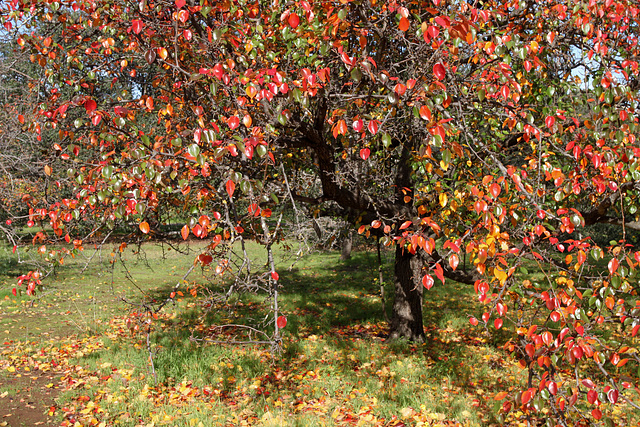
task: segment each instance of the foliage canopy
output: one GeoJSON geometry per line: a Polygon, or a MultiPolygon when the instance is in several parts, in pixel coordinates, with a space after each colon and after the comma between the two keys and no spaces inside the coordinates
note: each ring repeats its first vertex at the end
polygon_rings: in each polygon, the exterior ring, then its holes
{"type": "MultiPolygon", "coordinates": [[[[218,260],[220,247],[242,236],[252,236],[269,246],[282,237],[282,216],[275,222],[272,213],[290,207],[309,206],[309,213],[339,215],[396,250],[394,309],[390,336],[424,340],[421,311],[423,289],[454,279],[474,286],[485,312],[469,320],[493,330],[513,323],[515,334],[505,345],[529,372],[529,387],[511,396],[502,409],[518,408],[532,417],[541,412],[563,424],[588,418],[601,420],[612,404],[632,398],[637,356],[640,309],[637,305],[639,253],[627,244],[626,234],[639,229],[640,153],[637,110],[640,8],[632,1],[455,1],[241,1],[143,0],[138,3],[102,1],[13,1],[4,3],[3,24],[44,71],[44,101],[35,107],[30,129],[40,135],[48,128],[58,135],[46,145],[66,163],[65,171],[44,169],[73,192],[54,203],[31,207],[30,220],[52,226],[51,238],[69,239],[69,224],[88,218],[99,219],[101,228],[134,222],[141,234],[153,234],[170,213],[188,216],[181,235],[211,239],[209,250],[197,259],[204,265],[218,260]],[[589,238],[590,226],[600,223],[620,225],[623,238],[601,248],[589,238]],[[532,269],[540,270],[536,280],[521,280],[532,269]]],[[[272,264],[264,282],[277,291],[278,275],[272,264]]],[[[36,286],[31,273],[22,280],[36,286]]],[[[221,273],[231,267],[219,262],[221,273]]]]}

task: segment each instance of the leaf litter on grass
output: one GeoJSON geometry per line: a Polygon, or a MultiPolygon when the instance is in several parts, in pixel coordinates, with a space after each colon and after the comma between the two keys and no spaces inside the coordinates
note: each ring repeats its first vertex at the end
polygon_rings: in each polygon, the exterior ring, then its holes
{"type": "MultiPolygon", "coordinates": [[[[69,306],[68,297],[54,292],[36,308],[43,309],[49,322],[41,322],[33,309],[24,320],[18,307],[8,312],[13,318],[3,317],[2,327],[7,328],[0,358],[0,408],[7,397],[42,417],[23,425],[39,423],[67,426],[237,426],[333,425],[344,426],[421,426],[524,425],[525,416],[515,408],[503,419],[499,419],[500,409],[526,381],[514,360],[500,348],[503,342],[479,328],[470,327],[466,313],[474,313],[475,300],[462,286],[433,287],[425,301],[426,344],[386,343],[387,325],[381,319],[380,297],[371,291],[371,284],[363,275],[343,280],[339,289],[334,286],[335,269],[322,267],[333,263],[330,257],[316,257],[292,272],[281,274],[283,311],[288,317],[282,353],[274,355],[260,347],[223,346],[191,341],[189,337],[210,337],[213,332],[231,337],[238,331],[215,329],[199,311],[203,305],[187,295],[160,315],[151,337],[159,383],[152,378],[144,334],[131,335],[121,306],[117,308],[109,289],[89,289],[102,300],[77,299],[78,306],[69,306]],[[47,404],[30,408],[36,387],[51,394],[47,404]],[[81,316],[97,305],[106,316],[81,316]],[[11,386],[27,379],[34,385],[29,391],[19,385],[11,386]],[[66,337],[58,327],[65,323],[66,337]],[[88,323],[90,328],[77,328],[88,323]]],[[[233,310],[221,311],[223,317],[255,313],[260,305],[251,300],[237,300],[233,310]]],[[[11,410],[13,419],[0,412],[0,424],[14,425],[16,411],[11,410]]],[[[161,285],[149,279],[149,287],[161,285]]]]}
{"type": "MultiPolygon", "coordinates": [[[[60,393],[56,403],[48,409],[47,418],[56,417],[61,426],[120,425],[299,425],[309,418],[317,425],[368,425],[375,426],[440,425],[444,426],[484,424],[492,421],[483,415],[493,403],[493,388],[499,383],[499,379],[457,377],[445,341],[461,342],[470,341],[483,353],[482,340],[469,334],[471,330],[456,331],[430,330],[430,343],[422,345],[405,344],[400,350],[382,341],[387,329],[384,323],[365,323],[333,328],[324,335],[302,335],[287,346],[296,346],[295,352],[285,347],[283,354],[275,356],[268,351],[254,348],[228,347],[226,361],[222,361],[212,370],[210,382],[196,378],[166,379],[155,386],[144,366],[117,366],[108,360],[108,349],[103,342],[139,348],[138,352],[145,353],[138,337],[131,336],[122,316],[111,319],[102,336],[69,337],[37,342],[5,342],[0,360],[0,369],[5,377],[39,372],[46,373],[51,382],[46,386],[60,393]],[[253,358],[262,363],[262,370],[255,376],[244,375],[241,366],[232,361],[253,358]],[[429,370],[451,371],[447,375],[428,377],[429,370]],[[445,408],[452,406],[463,408],[452,418],[445,408]]],[[[487,359],[487,365],[497,362],[487,359]]],[[[501,378],[504,366],[499,368],[501,378]]]]}

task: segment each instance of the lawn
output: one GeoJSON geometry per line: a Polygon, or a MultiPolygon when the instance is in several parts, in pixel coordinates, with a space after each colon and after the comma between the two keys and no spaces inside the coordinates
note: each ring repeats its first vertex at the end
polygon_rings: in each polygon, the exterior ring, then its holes
{"type": "MultiPolygon", "coordinates": [[[[470,325],[468,318],[480,310],[472,287],[448,282],[426,292],[424,308],[427,343],[385,342],[386,326],[379,291],[376,251],[361,249],[349,261],[340,261],[338,252],[316,252],[296,260],[280,247],[274,248],[281,288],[280,307],[288,322],[283,331],[282,350],[274,353],[267,345],[238,346],[214,344],[202,339],[237,338],[240,330],[224,329],[221,333],[213,326],[220,323],[240,323],[252,319],[259,326],[269,304],[259,295],[232,295],[227,306],[212,301],[209,291],[223,284],[206,282],[212,271],[195,268],[185,283],[180,282],[202,247],[198,244],[173,248],[150,243],[143,247],[93,253],[86,249],[84,257],[95,255],[88,265],[82,256],[65,263],[35,298],[11,295],[16,269],[9,251],[2,253],[6,271],[0,291],[0,409],[0,425],[120,425],[124,426],[331,425],[502,425],[523,414],[513,410],[505,421],[500,416],[501,399],[495,400],[497,392],[515,390],[526,381],[525,375],[501,349],[505,333],[496,335],[470,325]],[[148,343],[145,331],[131,332],[126,321],[136,308],[128,303],[145,298],[164,299],[177,283],[181,283],[175,302],[167,305],[152,323],[148,343]],[[110,261],[121,256],[125,263],[110,261]]],[[[391,253],[384,253],[385,280],[390,280],[391,253]]],[[[248,251],[258,258],[261,248],[251,243],[248,251]]],[[[391,284],[386,284],[386,294],[392,294],[391,284]]]]}

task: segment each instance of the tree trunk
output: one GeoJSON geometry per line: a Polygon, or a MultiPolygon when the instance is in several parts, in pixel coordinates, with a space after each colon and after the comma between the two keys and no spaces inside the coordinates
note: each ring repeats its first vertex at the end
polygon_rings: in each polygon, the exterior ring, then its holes
{"type": "Polygon", "coordinates": [[[420,281],[420,276],[422,268],[422,261],[418,255],[413,254],[397,245],[396,250],[394,271],[395,291],[395,297],[391,322],[389,340],[401,338],[405,338],[415,342],[424,342],[425,338],[422,314],[422,294],[423,290],[420,281]]]}
{"type": "Polygon", "coordinates": [[[342,248],[340,260],[344,261],[351,258],[352,244],[353,236],[353,232],[352,230],[348,230],[348,231],[343,239],[342,244],[342,248]]]}

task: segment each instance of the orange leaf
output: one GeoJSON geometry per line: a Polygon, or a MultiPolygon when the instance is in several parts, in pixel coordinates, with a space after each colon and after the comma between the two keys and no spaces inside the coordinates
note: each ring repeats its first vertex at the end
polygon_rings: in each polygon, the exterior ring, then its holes
{"type": "Polygon", "coordinates": [[[139,229],[145,234],[149,233],[150,229],[148,222],[144,221],[139,224],[139,229]]]}
{"type": "Polygon", "coordinates": [[[452,254],[449,259],[449,263],[452,270],[456,270],[457,267],[459,263],[459,259],[458,255],[454,254],[452,254]]]}
{"type": "Polygon", "coordinates": [[[185,224],[182,228],[181,231],[181,235],[183,239],[183,240],[187,240],[190,231],[189,226],[185,224]]]}
{"type": "Polygon", "coordinates": [[[419,113],[421,118],[425,120],[430,121],[432,116],[431,113],[430,109],[425,105],[424,105],[420,108],[419,113]]]}
{"type": "Polygon", "coordinates": [[[410,27],[410,23],[408,19],[404,17],[403,17],[400,19],[399,28],[401,31],[406,32],[409,28],[410,27]]]}
{"type": "Polygon", "coordinates": [[[435,265],[435,273],[436,275],[442,282],[444,285],[445,280],[442,267],[439,263],[435,265]]]}
{"type": "Polygon", "coordinates": [[[504,399],[507,395],[507,393],[508,392],[502,391],[495,395],[494,400],[496,400],[496,401],[504,399]]]}

